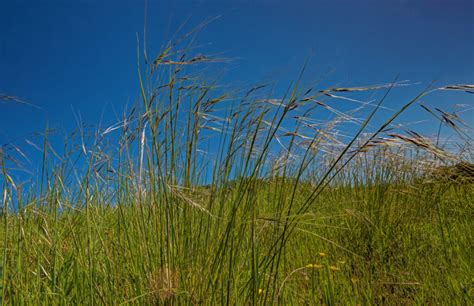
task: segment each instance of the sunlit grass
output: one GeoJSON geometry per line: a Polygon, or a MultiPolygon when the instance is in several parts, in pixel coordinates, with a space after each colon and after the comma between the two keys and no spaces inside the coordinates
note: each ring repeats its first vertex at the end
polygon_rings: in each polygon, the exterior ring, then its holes
{"type": "Polygon", "coordinates": [[[214,62],[211,58],[189,54],[190,50],[170,43],[150,64],[138,63],[140,100],[115,124],[92,131],[82,126],[69,135],[62,151],[55,151],[48,140],[49,129],[43,133],[42,162],[39,173],[28,185],[20,186],[13,177],[16,150],[2,150],[0,156],[2,171],[1,283],[2,304],[208,304],[327,304],[470,304],[473,298],[472,269],[473,196],[470,140],[459,117],[423,107],[452,129],[465,148],[455,153],[445,150],[420,134],[394,125],[397,117],[435,90],[472,91],[469,85],[429,87],[385,117],[382,123],[374,127],[371,120],[382,109],[385,99],[395,87],[406,86],[406,81],[366,87],[316,89],[302,86],[302,75],[281,98],[274,98],[270,86],[256,86],[247,91],[225,92],[218,86],[196,77],[195,70],[186,71],[185,67],[214,62]],[[342,95],[378,90],[383,92],[377,101],[368,102],[342,95]],[[335,100],[358,103],[356,108],[342,112],[330,103],[335,100]],[[320,113],[331,114],[329,119],[322,121],[320,113]]]}

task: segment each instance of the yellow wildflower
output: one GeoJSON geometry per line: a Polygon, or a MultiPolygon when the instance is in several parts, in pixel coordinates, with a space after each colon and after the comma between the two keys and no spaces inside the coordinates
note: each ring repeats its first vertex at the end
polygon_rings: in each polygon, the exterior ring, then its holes
{"type": "Polygon", "coordinates": [[[306,265],[306,268],[312,268],[319,269],[323,267],[323,265],[318,264],[314,263],[316,264],[310,264],[306,265]]]}
{"type": "Polygon", "coordinates": [[[333,271],[337,271],[341,270],[337,267],[333,265],[329,266],[329,269],[333,271]]]}
{"type": "Polygon", "coordinates": [[[261,288],[258,289],[258,294],[263,294],[263,289],[261,288]]]}
{"type": "Polygon", "coordinates": [[[326,256],[326,253],[322,252],[319,252],[319,256],[324,257],[326,256]]]}

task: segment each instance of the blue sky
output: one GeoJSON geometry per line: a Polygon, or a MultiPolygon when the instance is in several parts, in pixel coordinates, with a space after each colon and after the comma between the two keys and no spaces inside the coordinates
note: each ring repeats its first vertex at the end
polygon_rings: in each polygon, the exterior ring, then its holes
{"type": "MultiPolygon", "coordinates": [[[[308,80],[325,78],[328,84],[341,85],[365,85],[389,82],[396,76],[426,85],[434,79],[440,85],[455,83],[474,83],[474,1],[448,0],[404,1],[262,1],[196,1],[192,0],[162,1],[148,0],[147,9],[148,53],[156,52],[187,19],[189,28],[208,18],[221,15],[219,19],[210,24],[197,38],[204,51],[235,59],[225,67],[223,82],[248,86],[260,81],[279,80],[279,85],[284,90],[290,80],[294,80],[306,59],[311,58],[306,76],[308,80]]],[[[0,102],[0,145],[28,133],[44,130],[46,122],[53,127],[66,130],[74,128],[77,124],[74,114],[79,114],[84,122],[96,123],[101,119],[106,122],[115,121],[127,103],[131,104],[139,95],[136,70],[136,34],[143,35],[145,1],[39,0],[0,1],[0,93],[21,97],[39,108],[9,103],[0,102]]],[[[448,93],[429,100],[432,105],[444,106],[448,103],[473,104],[473,95],[454,93],[448,93]]],[[[422,85],[407,89],[387,102],[393,106],[422,89],[422,85]]],[[[472,121],[472,111],[466,119],[472,121]]]]}

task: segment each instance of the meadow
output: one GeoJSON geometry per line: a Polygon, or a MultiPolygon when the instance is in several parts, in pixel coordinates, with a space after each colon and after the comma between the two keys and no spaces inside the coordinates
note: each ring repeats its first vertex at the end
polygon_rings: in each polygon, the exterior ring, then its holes
{"type": "Polygon", "coordinates": [[[221,60],[197,54],[185,41],[191,34],[183,40],[169,44],[153,58],[143,51],[138,52],[138,86],[141,97],[112,125],[91,127],[83,125],[66,135],[60,147],[51,141],[52,133],[47,127],[37,142],[28,141],[41,155],[39,169],[29,181],[19,183],[15,170],[24,156],[21,146],[11,144],[0,151],[2,205],[0,235],[0,299],[2,304],[61,305],[77,304],[238,305],[413,305],[471,305],[474,297],[472,244],[474,199],[471,131],[457,114],[423,105],[422,100],[435,92],[446,91],[473,94],[473,85],[428,86],[396,109],[385,108],[384,102],[393,92],[411,84],[396,80],[387,84],[359,87],[321,87],[304,84],[304,71],[280,98],[274,98],[271,84],[261,84],[246,90],[229,90],[202,76],[196,66],[209,65],[221,60]],[[440,132],[437,140],[427,137],[396,120],[415,107],[433,117],[431,122],[450,135],[456,146],[443,146],[440,132]],[[467,171],[451,173],[462,161],[467,171]],[[387,115],[373,123],[382,110],[387,115]],[[375,92],[370,101],[364,97],[375,92]]]}

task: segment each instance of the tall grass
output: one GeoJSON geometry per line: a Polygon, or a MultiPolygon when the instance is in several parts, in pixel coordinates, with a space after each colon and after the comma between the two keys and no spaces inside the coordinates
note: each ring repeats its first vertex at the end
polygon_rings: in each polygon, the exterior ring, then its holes
{"type": "Polygon", "coordinates": [[[472,183],[441,179],[430,173],[440,165],[452,165],[463,159],[471,160],[469,132],[465,132],[461,118],[454,114],[422,106],[459,135],[459,142],[467,145],[456,156],[417,132],[395,125],[397,118],[435,90],[473,91],[470,85],[429,87],[386,117],[382,124],[373,127],[372,119],[384,109],[384,101],[396,87],[410,85],[405,81],[366,87],[318,89],[304,86],[303,73],[281,98],[275,98],[269,85],[256,86],[246,91],[226,90],[203,77],[193,67],[223,60],[197,55],[185,39],[168,45],[150,61],[138,59],[139,100],[117,123],[107,127],[94,129],[82,126],[67,136],[63,149],[54,151],[47,128],[43,134],[41,171],[27,187],[15,183],[12,167],[23,151],[13,144],[3,147],[0,158],[2,168],[1,287],[2,304],[352,304],[467,304],[472,303],[472,228],[473,194],[472,183]],[[379,100],[368,102],[349,95],[382,90],[379,100]],[[353,109],[338,110],[335,102],[358,106],[353,109]]]}

